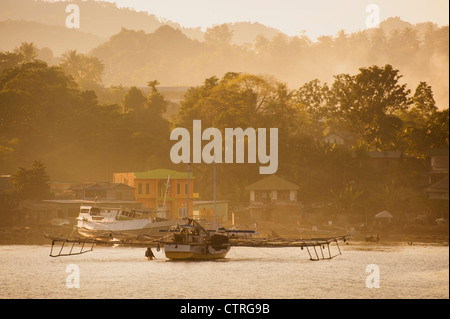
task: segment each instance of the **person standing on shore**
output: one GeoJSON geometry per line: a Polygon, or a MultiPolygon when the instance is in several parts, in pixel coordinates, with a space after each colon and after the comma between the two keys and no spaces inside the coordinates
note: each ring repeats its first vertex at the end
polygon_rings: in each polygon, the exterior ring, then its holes
{"type": "Polygon", "coordinates": [[[149,260],[151,260],[155,258],[155,257],[152,251],[151,247],[148,247],[145,253],[145,257],[149,260]]]}

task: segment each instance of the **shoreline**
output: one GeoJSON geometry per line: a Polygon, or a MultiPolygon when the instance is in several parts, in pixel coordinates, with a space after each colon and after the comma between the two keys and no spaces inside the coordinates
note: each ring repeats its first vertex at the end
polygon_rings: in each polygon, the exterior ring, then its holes
{"type": "MultiPolygon", "coordinates": [[[[378,241],[367,241],[366,238],[373,234],[358,232],[351,232],[347,233],[341,230],[303,231],[299,234],[294,234],[291,232],[281,232],[277,233],[258,230],[260,235],[255,237],[272,238],[282,238],[288,240],[296,240],[302,238],[306,239],[323,237],[321,238],[336,237],[349,234],[348,242],[352,244],[367,245],[396,245],[403,244],[412,246],[415,245],[432,245],[449,246],[449,239],[448,228],[444,229],[441,228],[439,232],[433,231],[413,233],[407,232],[377,232],[381,234],[378,241]]],[[[47,234],[54,237],[81,237],[73,226],[16,226],[0,227],[0,245],[40,245],[51,244],[51,240],[43,236],[47,234]]]]}

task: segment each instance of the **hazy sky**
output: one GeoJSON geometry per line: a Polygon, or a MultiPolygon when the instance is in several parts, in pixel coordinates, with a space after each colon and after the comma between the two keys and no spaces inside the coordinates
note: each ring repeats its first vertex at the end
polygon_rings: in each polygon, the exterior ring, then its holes
{"type": "Polygon", "coordinates": [[[380,19],[384,20],[393,16],[397,16],[406,21],[413,23],[426,22],[430,21],[442,25],[449,25],[449,0],[318,0],[314,1],[296,0],[106,0],[115,3],[120,7],[130,7],[140,11],[146,11],[154,14],[158,17],[167,19],[186,27],[200,27],[204,29],[215,24],[246,21],[257,22],[274,27],[289,35],[297,35],[304,29],[307,35],[314,37],[321,35],[333,34],[342,29],[348,32],[352,32],[366,28],[366,19],[370,13],[366,13],[366,7],[370,4],[376,4],[380,9],[380,19]]]}

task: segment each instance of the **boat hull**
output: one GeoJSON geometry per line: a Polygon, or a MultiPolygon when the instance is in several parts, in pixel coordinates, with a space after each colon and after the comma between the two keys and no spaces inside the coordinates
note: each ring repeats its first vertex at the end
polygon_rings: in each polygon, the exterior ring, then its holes
{"type": "Polygon", "coordinates": [[[144,222],[136,223],[136,221],[127,221],[114,223],[88,222],[84,221],[79,223],[77,226],[78,233],[84,237],[93,238],[105,238],[117,236],[132,237],[143,236],[155,238],[159,238],[166,235],[171,226],[175,225],[177,221],[144,222]]]}
{"type": "Polygon", "coordinates": [[[204,245],[189,245],[177,244],[179,245],[172,244],[168,245],[166,244],[164,248],[165,250],[165,255],[168,259],[177,260],[208,260],[221,259],[225,258],[230,249],[229,245],[220,246],[204,245]]]}

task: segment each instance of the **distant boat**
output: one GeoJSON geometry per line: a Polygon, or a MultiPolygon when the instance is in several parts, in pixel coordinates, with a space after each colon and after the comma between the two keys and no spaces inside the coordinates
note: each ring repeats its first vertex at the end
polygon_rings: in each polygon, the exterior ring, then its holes
{"type": "Polygon", "coordinates": [[[76,219],[78,220],[76,227],[80,235],[90,238],[134,237],[143,236],[154,238],[160,238],[167,234],[170,227],[177,224],[177,220],[169,220],[157,217],[153,217],[150,212],[131,210],[123,208],[101,208],[93,206],[81,206],[79,215],[76,219]]]}
{"type": "MultiPolygon", "coordinates": [[[[230,241],[227,235],[217,233],[213,234],[202,227],[199,223],[192,219],[186,218],[186,224],[182,225],[177,225],[176,228],[172,228],[168,237],[163,239],[165,254],[167,258],[175,260],[183,260],[188,259],[205,260],[220,259],[225,257],[229,251],[231,247],[230,241]]],[[[190,164],[188,164],[188,169],[187,212],[189,215],[189,176],[190,164]]],[[[214,165],[214,203],[216,204],[216,201],[215,162],[214,165]]],[[[216,205],[214,207],[214,231],[217,232],[216,213],[216,205]]]]}

